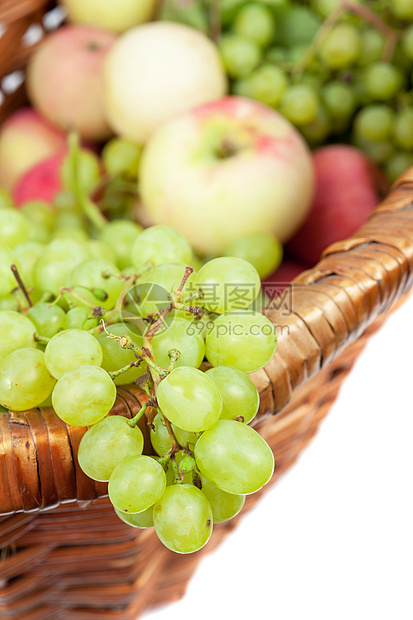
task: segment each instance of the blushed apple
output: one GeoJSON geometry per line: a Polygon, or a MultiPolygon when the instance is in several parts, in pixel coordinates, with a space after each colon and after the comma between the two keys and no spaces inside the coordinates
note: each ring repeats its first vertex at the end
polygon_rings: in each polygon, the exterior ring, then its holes
{"type": "Polygon", "coordinates": [[[61,0],[61,4],[66,8],[69,21],[76,23],[80,23],[93,25],[120,33],[133,27],[150,20],[154,13],[157,0],[61,0]]]}
{"type": "Polygon", "coordinates": [[[140,172],[140,186],[143,202],[152,220],[172,227],[184,235],[195,249],[204,254],[220,254],[235,239],[250,233],[271,231],[282,244],[289,239],[304,221],[312,202],[314,178],[311,154],[299,133],[283,116],[266,106],[250,99],[239,97],[229,97],[194,109],[164,124],[153,136],[144,149],[140,172]]]}
{"type": "Polygon", "coordinates": [[[302,227],[290,242],[287,247],[291,255],[312,265],[318,262],[324,249],[333,243],[351,236],[364,222],[380,201],[380,189],[383,189],[383,175],[375,164],[363,153],[355,147],[337,144],[320,148],[314,152],[313,157],[316,179],[316,190],[314,200],[308,218],[302,227]]]}
{"type": "Polygon", "coordinates": [[[84,139],[99,142],[111,136],[111,131],[104,117],[103,104],[103,61],[116,38],[113,33],[89,26],[74,25],[61,28],[46,38],[32,55],[28,65],[27,76],[27,89],[29,98],[36,109],[52,123],[65,130],[76,129],[84,139]]]}
{"type": "Polygon", "coordinates": [[[24,173],[38,163],[67,149],[67,138],[66,134],[52,126],[31,108],[22,108],[16,112],[2,125],[0,133],[0,186],[10,192],[24,173]]]}
{"type": "Polygon", "coordinates": [[[52,204],[57,194],[63,189],[60,177],[60,166],[66,153],[60,153],[39,163],[25,173],[17,184],[13,193],[14,202],[18,206],[31,201],[40,201],[52,204]]]}
{"type": "Polygon", "coordinates": [[[227,92],[227,80],[216,45],[202,32],[181,24],[160,21],[141,25],[128,31],[119,37],[107,56],[104,69],[106,114],[109,122],[115,132],[136,142],[142,144],[164,122],[183,112],[201,104],[221,98],[227,92]]]}

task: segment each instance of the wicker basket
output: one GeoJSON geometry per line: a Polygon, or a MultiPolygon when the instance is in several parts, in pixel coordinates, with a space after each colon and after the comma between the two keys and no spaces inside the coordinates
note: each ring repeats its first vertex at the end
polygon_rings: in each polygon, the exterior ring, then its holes
{"type": "MultiPolygon", "coordinates": [[[[176,556],[161,545],[152,530],[136,531],[122,523],[115,515],[106,497],[106,484],[92,482],[78,467],[75,455],[84,429],[66,426],[49,407],[20,413],[0,413],[0,614],[0,618],[27,620],[134,620],[143,610],[179,597],[199,560],[236,526],[237,519],[215,527],[213,536],[205,551],[187,556],[176,556]]],[[[389,196],[375,211],[364,226],[350,239],[331,246],[315,268],[300,275],[294,282],[290,307],[280,303],[269,311],[268,316],[280,328],[278,352],[266,368],[252,375],[262,396],[256,427],[273,448],[277,463],[274,481],[289,467],[313,436],[336,396],[340,386],[369,337],[405,295],[413,284],[413,173],[412,169],[393,187],[389,196]]],[[[43,17],[54,5],[43,0],[1,0],[0,21],[7,27],[0,41],[0,79],[23,69],[32,49],[23,34],[35,23],[44,30],[43,17]]],[[[135,386],[119,389],[114,411],[127,417],[135,413],[143,396],[135,386]]],[[[0,110],[0,122],[25,101],[24,85],[10,94],[2,81],[4,98],[0,110]]],[[[247,498],[246,509],[260,498],[258,493],[247,498]]]]}

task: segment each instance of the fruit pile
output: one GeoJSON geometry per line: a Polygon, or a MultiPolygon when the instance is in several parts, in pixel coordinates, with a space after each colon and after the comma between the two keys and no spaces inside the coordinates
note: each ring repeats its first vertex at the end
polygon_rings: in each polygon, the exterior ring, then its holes
{"type": "Polygon", "coordinates": [[[0,254],[1,313],[0,358],[0,404],[5,408],[18,411],[49,405],[68,424],[91,427],[80,441],[79,462],[85,473],[95,480],[109,481],[109,496],[119,517],[136,528],[153,526],[165,546],[182,554],[196,551],[210,539],[213,523],[228,520],[240,511],[246,494],[259,490],[273,475],[274,459],[269,445],[247,424],[257,415],[260,394],[247,374],[262,368],[273,356],[277,341],[275,329],[269,319],[252,308],[260,292],[261,280],[255,268],[241,257],[222,257],[207,261],[195,272],[196,259],[186,239],[169,227],[154,226],[143,229],[130,220],[106,220],[88,197],[91,175],[93,155],[79,148],[73,136],[70,153],[62,160],[61,173],[65,188],[54,212],[42,203],[30,203],[17,212],[3,194],[0,212],[0,234],[5,243],[0,254]],[[147,401],[131,421],[109,413],[116,399],[116,386],[136,381],[147,394],[147,401]],[[144,414],[150,427],[152,453],[143,456],[144,437],[137,424],[144,414]],[[63,228],[61,218],[80,218],[83,209],[83,226],[63,228]],[[100,231],[96,239],[89,238],[89,230],[100,231]]]}
{"type": "Polygon", "coordinates": [[[67,424],[88,427],[79,447],[79,463],[85,473],[97,481],[108,481],[109,495],[118,516],[135,528],[153,527],[165,546],[179,553],[192,553],[208,542],[214,522],[226,521],[240,512],[246,495],[258,491],[272,476],[275,461],[268,445],[250,425],[259,408],[259,394],[248,374],[263,368],[276,353],[276,329],[261,310],[267,301],[260,282],[275,272],[278,283],[284,243],[298,261],[297,271],[317,261],[326,245],[353,233],[379,201],[370,161],[354,146],[325,147],[312,156],[308,147],[338,139],[356,144],[385,166],[392,179],[411,163],[413,143],[413,105],[411,87],[412,34],[410,2],[398,0],[373,12],[364,4],[346,0],[314,0],[312,4],[279,0],[215,0],[107,2],[97,18],[93,0],[62,0],[70,21],[43,41],[29,59],[26,84],[31,108],[18,111],[1,127],[0,141],[0,407],[20,411],[50,405],[67,424]],[[137,382],[147,399],[132,420],[111,414],[117,386],[137,382]],[[150,430],[150,445],[144,445],[142,429],[146,423],[150,430]]]}
{"type": "Polygon", "coordinates": [[[407,0],[394,0],[378,3],[356,0],[313,0],[309,3],[296,0],[285,2],[231,2],[232,10],[224,21],[225,29],[220,41],[221,52],[228,75],[232,78],[232,89],[234,93],[254,98],[277,109],[298,128],[311,146],[319,145],[329,140],[350,142],[361,149],[375,161],[384,166],[391,182],[395,181],[407,168],[413,165],[413,102],[412,79],[413,45],[413,4],[407,0]]]}

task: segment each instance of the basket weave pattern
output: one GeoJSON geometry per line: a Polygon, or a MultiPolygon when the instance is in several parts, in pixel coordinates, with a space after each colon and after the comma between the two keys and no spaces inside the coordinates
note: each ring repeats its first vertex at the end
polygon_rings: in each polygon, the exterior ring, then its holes
{"type": "MultiPolygon", "coordinates": [[[[0,610],[0,617],[23,620],[134,620],[145,608],[180,597],[199,559],[237,525],[238,518],[215,527],[213,536],[205,551],[187,556],[177,556],[163,547],[151,530],[134,531],[116,517],[106,497],[107,485],[87,479],[77,464],[76,454],[84,429],[66,426],[49,407],[25,412],[0,413],[0,610]]],[[[277,353],[266,368],[252,375],[261,395],[261,408],[254,425],[275,451],[276,463],[275,480],[290,466],[311,439],[335,398],[342,383],[369,337],[413,285],[413,173],[412,169],[395,185],[387,198],[354,237],[329,247],[319,265],[295,278],[289,310],[276,302],[266,315],[281,329],[277,353]]],[[[24,34],[33,23],[43,26],[43,16],[54,4],[40,0],[2,0],[0,8],[0,21],[7,27],[0,41],[0,80],[14,71],[23,70],[32,48],[24,44],[24,34]]],[[[146,397],[134,385],[119,389],[113,413],[131,417],[146,397]]],[[[23,85],[13,93],[8,93],[2,82],[3,103],[0,107],[0,122],[26,100],[23,85]]],[[[246,509],[259,499],[261,492],[247,498],[246,509]]]]}

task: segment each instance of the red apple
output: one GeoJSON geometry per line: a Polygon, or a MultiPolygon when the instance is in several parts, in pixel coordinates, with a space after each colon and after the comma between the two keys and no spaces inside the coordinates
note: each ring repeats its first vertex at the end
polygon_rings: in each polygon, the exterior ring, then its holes
{"type": "Polygon", "coordinates": [[[23,108],[14,113],[2,126],[0,133],[0,186],[10,192],[11,192],[22,175],[38,163],[66,149],[67,143],[67,138],[66,134],[52,126],[31,108],[23,108]]]}
{"type": "Polygon", "coordinates": [[[109,137],[111,133],[104,116],[103,107],[103,81],[102,70],[104,58],[116,39],[114,34],[104,30],[88,26],[73,25],[61,28],[44,40],[32,56],[28,65],[27,78],[27,88],[29,98],[35,107],[52,123],[66,130],[75,128],[83,138],[93,141],[101,141],[109,137]]]}
{"type": "Polygon", "coordinates": [[[294,278],[304,271],[310,268],[309,265],[303,262],[295,261],[288,258],[284,258],[280,266],[269,276],[262,281],[262,288],[270,299],[274,298],[276,291],[282,292],[294,278]]]}
{"type": "Polygon", "coordinates": [[[60,177],[60,166],[66,153],[55,155],[31,168],[19,181],[13,193],[15,204],[18,206],[30,201],[40,201],[48,203],[53,203],[56,195],[63,189],[60,177]]]}
{"type": "Polygon", "coordinates": [[[383,178],[377,166],[364,154],[356,148],[345,145],[330,145],[314,151],[313,157],[316,179],[316,192],[311,211],[303,226],[287,245],[288,251],[295,257],[313,265],[319,261],[322,251],[329,245],[352,235],[366,220],[380,200],[380,190],[383,186],[383,178]]]}

